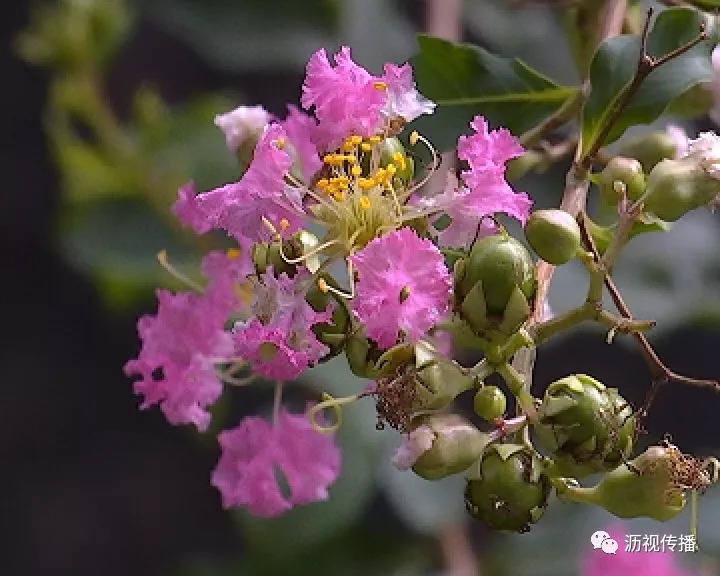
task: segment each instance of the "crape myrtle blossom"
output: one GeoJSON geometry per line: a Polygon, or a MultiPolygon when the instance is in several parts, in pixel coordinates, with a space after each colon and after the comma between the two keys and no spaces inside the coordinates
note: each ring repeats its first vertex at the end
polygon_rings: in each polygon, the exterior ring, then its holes
{"type": "Polygon", "coordinates": [[[372,241],[363,249],[350,257],[358,276],[356,297],[352,300],[354,313],[365,326],[367,335],[385,349],[395,345],[401,331],[410,342],[420,338],[448,313],[452,289],[452,279],[445,265],[443,256],[429,240],[421,239],[411,228],[402,228],[372,241]]]}
{"type": "Polygon", "coordinates": [[[331,437],[317,432],[304,414],[295,415],[281,408],[274,424],[260,417],[246,417],[237,428],[220,433],[218,438],[222,451],[221,457],[212,475],[212,484],[220,490],[224,508],[245,507],[253,514],[264,517],[276,517],[291,509],[295,505],[303,505],[328,499],[328,487],[335,482],[339,474],[341,459],[340,452],[331,437]],[[283,474],[289,488],[289,495],[285,495],[278,482],[276,472],[283,474]]]}
{"type": "MultiPolygon", "coordinates": [[[[346,46],[330,61],[324,49],[311,56],[302,90],[302,110],[289,104],[285,120],[274,118],[261,107],[241,107],[215,118],[231,150],[245,153],[256,140],[251,160],[241,179],[197,195],[192,182],[182,187],[173,209],[181,222],[199,234],[222,230],[237,242],[237,248],[208,254],[201,265],[208,282],[204,289],[180,294],[158,291],[158,314],[142,318],[137,325],[143,343],[140,355],[125,366],[127,374],[141,376],[134,389],[143,397],[143,408],[158,404],[172,424],[190,423],[205,431],[210,423],[209,407],[221,396],[223,383],[240,385],[249,380],[234,376],[241,367],[280,383],[293,380],[333,352],[314,335],[313,326],[325,324],[318,332],[325,342],[342,341],[359,328],[381,348],[449,336],[436,328],[451,316],[453,278],[431,234],[415,232],[445,212],[453,222],[438,235],[440,243],[467,247],[478,232],[496,230],[490,217],[501,211],[524,222],[531,208],[527,195],[515,193],[505,180],[505,164],[523,152],[517,141],[505,130],[490,131],[482,116],[472,120],[473,134],[459,138],[458,157],[467,164],[459,180],[451,175],[444,193],[424,199],[419,192],[437,165],[416,179],[412,157],[396,137],[408,121],[433,112],[436,105],[417,92],[410,65],[385,65],[382,76],[374,76],[354,62],[346,46]],[[337,260],[347,265],[349,290],[325,279],[337,260]],[[333,294],[324,310],[318,311],[307,302],[310,290],[333,294]],[[311,223],[324,230],[317,239],[308,231],[311,223]]],[[[273,420],[250,416],[218,437],[223,452],[211,482],[221,491],[224,507],[243,507],[260,516],[277,516],[298,505],[325,499],[339,472],[340,454],[331,437],[319,433],[320,425],[306,415],[287,413],[281,406],[281,388],[278,383],[273,420]],[[279,487],[277,473],[283,474],[290,492],[279,487]]],[[[401,467],[409,467],[426,448],[429,437],[420,430],[395,458],[401,467]]],[[[439,156],[427,139],[412,131],[408,143],[426,145],[436,162],[439,156]]]]}
{"type": "Polygon", "coordinates": [[[301,103],[306,110],[313,108],[318,121],[319,146],[329,148],[337,147],[348,135],[356,134],[367,138],[383,131],[387,122],[398,119],[408,123],[421,115],[433,113],[435,104],[420,95],[414,84],[411,67],[407,64],[401,67],[390,64],[385,66],[385,74],[381,77],[374,76],[352,60],[350,48],[344,46],[334,58],[336,66],[332,66],[324,48],[312,55],[307,65],[301,103]]]}
{"type": "MultiPolygon", "coordinates": [[[[234,348],[231,335],[224,330],[226,319],[238,302],[233,293],[224,282],[212,283],[203,294],[186,292],[173,294],[165,290],[158,290],[158,310],[155,316],[146,315],[138,321],[138,331],[143,344],[138,357],[126,363],[124,370],[127,375],[142,376],[134,385],[135,392],[143,397],[142,410],[158,403],[170,424],[194,424],[201,432],[207,429],[211,418],[207,410],[222,394],[222,384],[216,370],[216,364],[233,355],[234,348]]],[[[206,259],[211,262],[217,257],[212,254],[206,259]]]]}
{"type": "MultiPolygon", "coordinates": [[[[439,233],[440,244],[448,246],[467,246],[478,233],[478,223],[486,217],[498,213],[505,213],[524,224],[529,216],[533,201],[526,194],[514,192],[505,179],[507,161],[522,155],[523,149],[516,138],[505,129],[489,130],[487,121],[482,116],[476,116],[471,123],[474,133],[468,136],[462,135],[458,142],[458,158],[466,162],[469,168],[461,172],[462,184],[452,174],[448,174],[446,185],[442,193],[430,198],[419,199],[419,205],[438,208],[453,219],[449,226],[439,233]]],[[[492,225],[484,221],[485,233],[492,231],[492,225]]]]}

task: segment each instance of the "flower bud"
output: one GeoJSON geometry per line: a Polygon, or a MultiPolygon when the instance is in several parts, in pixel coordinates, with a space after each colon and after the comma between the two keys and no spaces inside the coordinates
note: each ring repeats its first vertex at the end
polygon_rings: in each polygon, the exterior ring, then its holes
{"type": "Polygon", "coordinates": [[[413,471],[420,476],[428,480],[435,480],[464,471],[474,463],[482,454],[490,439],[489,435],[481,432],[470,422],[461,416],[454,414],[432,414],[416,418],[413,422],[410,438],[418,434],[417,429],[421,430],[429,441],[422,448],[412,467],[413,471]]]}
{"type": "Polygon", "coordinates": [[[672,159],[677,157],[678,147],[678,142],[672,135],[665,131],[655,131],[629,141],[620,148],[619,153],[622,156],[637,159],[640,163],[644,172],[648,173],[661,161],[665,159],[672,159]]]}
{"type": "Polygon", "coordinates": [[[456,300],[459,305],[461,316],[475,333],[479,334],[492,327],[506,334],[511,334],[519,328],[531,312],[529,302],[533,295],[536,287],[533,261],[525,247],[518,241],[504,234],[483,238],[475,243],[469,256],[456,262],[454,270],[456,300]]]}
{"type": "Polygon", "coordinates": [[[473,386],[473,378],[464,374],[457,363],[441,354],[427,342],[421,340],[414,346],[415,356],[415,365],[418,377],[416,411],[436,410],[444,407],[451,403],[458,395],[473,386]]]}
{"type": "Polygon", "coordinates": [[[465,501],[468,512],[492,529],[520,532],[527,532],[532,524],[539,520],[546,508],[551,489],[549,478],[542,471],[541,464],[536,454],[525,446],[513,444],[492,444],[485,451],[481,459],[469,470],[465,493],[465,501]]]}
{"type": "Polygon", "coordinates": [[[607,388],[600,382],[586,375],[579,374],[569,376],[551,383],[546,392],[538,412],[538,422],[535,427],[540,443],[555,456],[554,471],[563,476],[578,477],[614,468],[632,453],[635,425],[631,407],[618,393],[616,389],[607,388]]]}
{"type": "Polygon", "coordinates": [[[686,213],[709,203],[720,193],[720,181],[704,170],[697,158],[689,156],[678,160],[664,160],[656,165],[648,177],[647,193],[644,201],[645,205],[645,210],[654,214],[663,221],[676,221],[686,213]]]}
{"type": "Polygon", "coordinates": [[[630,200],[635,201],[639,199],[645,191],[646,183],[642,164],[634,158],[619,156],[612,158],[600,174],[598,183],[602,199],[610,206],[616,205],[624,194],[630,200]]]}
{"type": "Polygon", "coordinates": [[[475,395],[473,404],[475,413],[485,420],[491,422],[501,417],[505,413],[507,406],[507,400],[503,391],[499,388],[495,386],[483,386],[475,395]]]}
{"type": "Polygon", "coordinates": [[[252,256],[257,274],[264,274],[271,265],[273,268],[273,273],[276,277],[283,273],[291,277],[295,275],[298,267],[294,264],[289,264],[283,257],[283,253],[287,259],[294,259],[303,255],[303,245],[299,233],[290,238],[282,240],[282,254],[281,252],[281,241],[274,241],[270,243],[257,243],[253,245],[252,256]]]}
{"type": "Polygon", "coordinates": [[[549,210],[539,210],[532,213],[525,226],[525,235],[530,245],[539,257],[552,265],[562,265],[574,258],[577,254],[581,247],[581,231],[575,219],[568,213],[563,210],[553,209],[549,210]]]}
{"type": "Polygon", "coordinates": [[[562,496],[574,501],[601,506],[619,518],[629,518],[648,517],[660,521],[667,521],[678,515],[683,509],[686,503],[685,490],[692,489],[701,491],[717,479],[710,476],[705,462],[681,453],[677,447],[667,443],[662,446],[652,446],[636,458],[608,473],[598,485],[588,488],[570,484],[558,488],[558,493],[562,496]]]}

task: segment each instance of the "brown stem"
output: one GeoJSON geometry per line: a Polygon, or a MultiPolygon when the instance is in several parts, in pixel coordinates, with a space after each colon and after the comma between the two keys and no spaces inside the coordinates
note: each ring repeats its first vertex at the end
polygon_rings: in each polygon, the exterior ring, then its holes
{"type": "Polygon", "coordinates": [[[631,82],[613,106],[606,120],[602,129],[578,164],[585,171],[589,170],[595,156],[603,145],[608,135],[626,107],[638,91],[649,74],[656,69],[671,60],[678,57],[706,39],[707,35],[704,24],[701,24],[699,34],[693,39],[660,58],[655,58],[649,55],[647,49],[647,44],[650,31],[650,24],[653,10],[649,7],[641,38],[641,49],[635,73],[631,82]]]}
{"type": "MultiPolygon", "coordinates": [[[[650,407],[655,398],[660,387],[667,382],[674,381],[682,384],[713,389],[720,392],[720,381],[714,380],[693,378],[676,373],[667,367],[662,361],[646,337],[642,332],[632,332],[632,336],[638,342],[643,357],[651,373],[652,379],[652,384],[644,403],[638,412],[641,419],[646,417],[650,407]]],[[[628,320],[633,320],[632,314],[611,276],[606,274],[604,278],[604,282],[613,301],[620,314],[628,320]]],[[[597,263],[602,259],[588,230],[586,216],[583,212],[579,219],[580,226],[584,241],[593,254],[597,263]]]]}

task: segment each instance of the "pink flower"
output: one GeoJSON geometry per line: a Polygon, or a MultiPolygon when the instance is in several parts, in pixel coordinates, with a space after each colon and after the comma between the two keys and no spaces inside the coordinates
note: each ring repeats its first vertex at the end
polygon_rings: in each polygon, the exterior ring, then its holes
{"type": "Polygon", "coordinates": [[[143,395],[142,410],[158,403],[170,423],[175,424],[193,423],[202,431],[207,430],[211,416],[205,409],[215,402],[222,393],[222,385],[215,371],[215,364],[233,353],[232,337],[223,328],[233,302],[224,297],[219,299],[214,291],[204,294],[184,293],[174,294],[160,289],[157,294],[159,302],[157,316],[143,316],[138,323],[138,331],[143,343],[139,356],[125,364],[124,371],[129,376],[136,374],[143,378],[134,384],[135,393],[143,395]]]}
{"type": "Polygon", "coordinates": [[[412,69],[408,63],[401,67],[390,64],[386,65],[384,77],[375,77],[352,60],[350,48],[342,47],[339,53],[334,56],[335,66],[331,65],[324,48],[312,55],[307,65],[301,101],[303,107],[308,110],[314,106],[318,122],[318,143],[322,149],[336,148],[347,136],[355,134],[366,137],[382,132],[388,120],[399,116],[409,122],[421,114],[429,114],[433,112],[435,105],[418,93],[412,78],[412,69]]]}
{"type": "Polygon", "coordinates": [[[590,549],[583,559],[581,576],[692,576],[692,574],[676,566],[674,553],[672,551],[658,552],[626,551],[626,539],[624,533],[616,527],[612,527],[606,532],[618,543],[616,554],[605,553],[601,548],[595,549],[590,549]]]}
{"type": "Polygon", "coordinates": [[[248,239],[254,241],[267,240],[271,235],[262,220],[263,216],[278,228],[282,220],[287,220],[289,234],[298,229],[303,224],[302,191],[285,183],[285,176],[292,165],[293,159],[285,148],[286,134],[279,124],[271,124],[266,130],[256,148],[253,160],[241,180],[196,196],[192,182],[181,188],[174,210],[183,223],[192,227],[199,235],[214,229],[224,229],[241,243],[248,239]]]}
{"type": "Polygon", "coordinates": [[[238,299],[237,287],[246,281],[248,276],[255,273],[255,269],[251,255],[251,248],[249,244],[236,249],[231,250],[227,252],[213,251],[205,255],[202,264],[202,272],[210,280],[205,292],[210,294],[218,300],[224,299],[228,304],[229,309],[241,304],[238,299]]]}
{"type": "Polygon", "coordinates": [[[288,104],[288,114],[282,125],[288,137],[289,150],[294,160],[294,167],[304,182],[310,182],[315,174],[319,171],[322,165],[315,142],[318,137],[317,121],[294,106],[288,104]]]}
{"type": "Polygon", "coordinates": [[[233,331],[235,346],[235,353],[251,363],[253,371],[269,379],[277,381],[284,381],[293,380],[314,364],[328,352],[327,347],[318,341],[309,329],[305,332],[299,331],[286,332],[271,325],[264,325],[256,319],[246,323],[237,323],[233,331]]]}
{"type": "Polygon", "coordinates": [[[245,507],[253,514],[265,517],[276,517],[291,509],[295,505],[303,505],[328,499],[328,487],[335,482],[339,474],[341,455],[332,438],[314,430],[305,415],[293,415],[281,408],[278,420],[274,425],[259,417],[246,417],[237,428],[222,432],[218,438],[223,453],[212,475],[211,483],[221,491],[224,508],[245,507]],[[289,496],[283,493],[276,476],[278,472],[282,473],[289,487],[289,496]]]}
{"type": "Polygon", "coordinates": [[[255,142],[262,134],[265,128],[271,119],[270,113],[261,106],[240,106],[229,112],[216,116],[214,122],[217,127],[221,129],[225,136],[227,146],[231,151],[235,152],[246,142],[255,142]]]}
{"type": "MultiPolygon", "coordinates": [[[[477,115],[471,123],[475,133],[469,136],[460,136],[458,143],[458,157],[468,163],[469,169],[461,173],[463,185],[450,173],[445,188],[441,194],[418,201],[422,206],[441,209],[452,218],[452,223],[439,236],[440,244],[448,246],[467,246],[476,233],[480,220],[497,213],[505,213],[517,219],[524,224],[530,213],[532,202],[526,194],[514,192],[505,179],[506,164],[508,160],[520,156],[523,150],[518,141],[505,129],[489,131],[487,121],[482,117],[477,115]]],[[[483,223],[481,233],[488,233],[492,228],[492,223],[483,223]]]]}
{"type": "Polygon", "coordinates": [[[366,327],[367,335],[385,348],[395,345],[401,330],[409,341],[418,339],[448,313],[452,286],[452,280],[439,250],[428,240],[420,239],[411,228],[403,228],[372,241],[364,248],[350,257],[359,277],[353,307],[355,314],[366,327]]]}

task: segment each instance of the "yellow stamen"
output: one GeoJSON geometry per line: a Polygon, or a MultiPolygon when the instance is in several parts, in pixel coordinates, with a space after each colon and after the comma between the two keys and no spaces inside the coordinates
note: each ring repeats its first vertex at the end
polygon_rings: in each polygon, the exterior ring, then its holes
{"type": "Polygon", "coordinates": [[[361,189],[366,190],[370,189],[376,186],[376,183],[374,179],[370,178],[359,178],[358,181],[358,185],[361,189]]]}
{"type": "Polygon", "coordinates": [[[352,143],[352,144],[356,146],[361,144],[363,140],[361,136],[357,135],[354,135],[349,138],[349,139],[352,143]]]}
{"type": "Polygon", "coordinates": [[[285,138],[281,137],[277,139],[276,138],[275,143],[276,147],[281,150],[285,147],[286,143],[286,142],[285,138]]]}
{"type": "Polygon", "coordinates": [[[242,253],[241,249],[235,248],[231,248],[226,251],[226,254],[228,258],[232,259],[236,259],[240,257],[242,253]]]}
{"type": "Polygon", "coordinates": [[[374,87],[378,90],[383,91],[387,90],[388,87],[386,83],[381,81],[377,81],[374,83],[374,87]]]}
{"type": "Polygon", "coordinates": [[[361,145],[361,149],[366,152],[368,152],[372,150],[372,145],[369,143],[363,142],[361,145]]]}
{"type": "Polygon", "coordinates": [[[390,176],[393,176],[397,171],[397,170],[396,166],[392,163],[390,163],[386,168],[387,171],[390,176]]]}
{"type": "Polygon", "coordinates": [[[414,146],[420,138],[420,134],[416,131],[414,131],[410,134],[409,139],[409,143],[414,146]]]}
{"type": "Polygon", "coordinates": [[[352,175],[357,177],[361,175],[362,173],[362,168],[358,164],[354,164],[356,165],[353,165],[351,171],[352,175]]]}
{"type": "Polygon", "coordinates": [[[375,144],[379,143],[384,139],[382,138],[384,137],[375,135],[376,136],[372,136],[368,139],[370,143],[375,144]]]}
{"type": "Polygon", "coordinates": [[[366,196],[362,196],[359,200],[359,204],[362,209],[364,210],[368,210],[371,208],[371,204],[370,199],[366,196]]]}
{"type": "Polygon", "coordinates": [[[283,229],[284,230],[290,227],[290,223],[286,218],[282,218],[279,223],[282,230],[283,229]]]}
{"type": "Polygon", "coordinates": [[[329,287],[327,283],[323,278],[319,278],[317,282],[317,284],[318,288],[321,292],[326,293],[328,292],[330,287],[329,287]]]}

